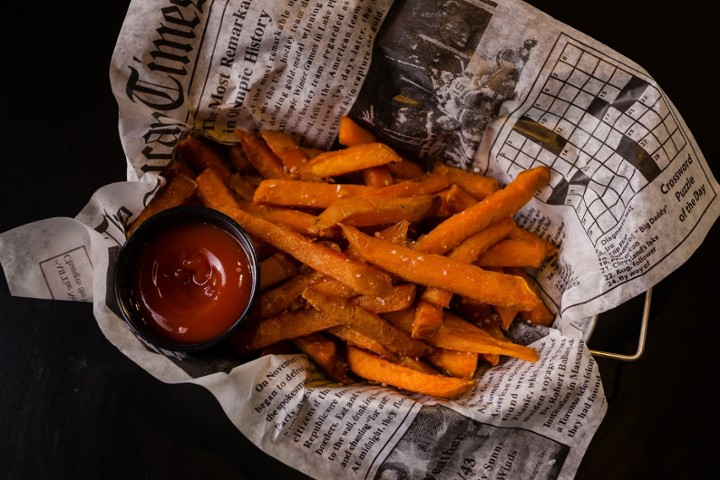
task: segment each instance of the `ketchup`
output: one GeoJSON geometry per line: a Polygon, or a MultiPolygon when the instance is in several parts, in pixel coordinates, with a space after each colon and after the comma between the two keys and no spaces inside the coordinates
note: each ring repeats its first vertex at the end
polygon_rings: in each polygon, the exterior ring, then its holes
{"type": "Polygon", "coordinates": [[[139,309],[147,319],[148,327],[159,335],[175,342],[190,344],[211,340],[224,332],[235,323],[246,310],[250,301],[253,282],[250,257],[239,241],[224,229],[209,223],[198,222],[174,225],[164,229],[150,239],[140,252],[133,266],[133,289],[139,309]]]}

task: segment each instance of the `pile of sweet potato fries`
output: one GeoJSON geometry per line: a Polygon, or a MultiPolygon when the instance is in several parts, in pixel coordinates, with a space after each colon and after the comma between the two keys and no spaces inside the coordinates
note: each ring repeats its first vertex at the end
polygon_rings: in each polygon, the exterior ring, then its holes
{"type": "Polygon", "coordinates": [[[513,321],[528,321],[549,326],[555,318],[536,293],[526,269],[538,268],[558,251],[555,246],[518,226],[512,217],[549,181],[550,170],[542,166],[527,170],[503,187],[494,179],[440,163],[427,171],[396,152],[351,118],[341,118],[338,137],[339,148],[327,152],[305,146],[287,132],[264,130],[256,134],[237,130],[238,144],[222,145],[189,133],[177,143],[173,161],[164,169],[165,184],[128,227],[128,235],[150,215],[173,206],[196,203],[221,211],[241,225],[253,240],[260,257],[260,295],[251,317],[230,339],[238,355],[303,352],[332,380],[347,384],[361,379],[440,398],[453,398],[470,391],[483,367],[496,365],[506,356],[533,362],[539,357],[535,349],[512,342],[505,334],[513,321]]]}

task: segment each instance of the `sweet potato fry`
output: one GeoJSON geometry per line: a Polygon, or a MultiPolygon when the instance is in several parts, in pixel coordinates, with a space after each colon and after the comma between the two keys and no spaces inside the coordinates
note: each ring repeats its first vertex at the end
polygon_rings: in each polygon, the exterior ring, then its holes
{"type": "Polygon", "coordinates": [[[298,146],[299,147],[290,148],[282,152],[279,157],[284,165],[285,170],[288,174],[292,174],[307,163],[312,157],[308,149],[298,146]]]}
{"type": "MultiPolygon", "coordinates": [[[[519,312],[520,316],[525,320],[544,326],[551,326],[555,318],[555,314],[542,302],[531,310],[519,312]]],[[[524,278],[533,289],[535,284],[534,284],[528,273],[523,268],[515,267],[508,267],[507,272],[524,278]]]]}
{"type": "MultiPolygon", "coordinates": [[[[433,336],[426,338],[424,342],[433,346],[451,350],[455,350],[483,354],[493,354],[509,356],[533,362],[538,360],[538,353],[534,349],[505,340],[497,338],[485,330],[476,326],[455,315],[445,311],[442,325],[433,336]]],[[[386,313],[383,317],[401,330],[410,331],[412,327],[413,315],[406,311],[386,313]]]]}
{"type": "Polygon", "coordinates": [[[517,344],[507,339],[503,340],[498,338],[484,330],[446,311],[442,327],[438,331],[433,337],[426,341],[432,345],[452,350],[471,351],[483,354],[493,354],[509,356],[532,362],[537,361],[538,357],[537,351],[529,347],[517,344]]]}
{"type": "Polygon", "coordinates": [[[402,310],[411,306],[415,298],[416,289],[416,285],[412,283],[404,283],[394,286],[394,292],[387,297],[381,297],[366,295],[359,295],[352,298],[350,302],[357,306],[376,314],[380,314],[395,311],[402,310]]]}
{"type": "Polygon", "coordinates": [[[286,311],[278,315],[255,321],[243,323],[232,335],[230,340],[233,347],[237,352],[243,355],[259,350],[284,340],[288,340],[320,331],[346,323],[347,319],[330,316],[315,309],[308,308],[292,311],[286,311]]]}
{"type": "Polygon", "coordinates": [[[290,134],[288,132],[276,130],[264,129],[260,131],[260,137],[264,140],[266,144],[275,155],[279,157],[285,150],[299,146],[299,142],[290,134]]]}
{"type": "Polygon", "coordinates": [[[234,208],[238,206],[238,201],[229,188],[224,182],[219,172],[212,168],[207,168],[197,176],[195,180],[198,186],[197,191],[197,196],[201,203],[205,204],[206,206],[220,210],[220,207],[229,207],[234,208]]]}
{"type": "Polygon", "coordinates": [[[426,344],[414,339],[406,332],[396,327],[379,316],[353,304],[347,300],[320,292],[309,287],[301,295],[316,309],[328,315],[345,319],[344,323],[363,334],[382,343],[388,349],[399,355],[408,356],[422,356],[433,350],[426,344]]]}
{"type": "Polygon", "coordinates": [[[321,153],[299,168],[296,173],[300,179],[310,180],[315,179],[327,179],[360,171],[364,169],[399,162],[401,157],[392,149],[383,143],[376,142],[359,144],[338,150],[333,150],[321,153]]]}
{"type": "Polygon", "coordinates": [[[279,251],[259,262],[260,276],[260,283],[259,287],[260,291],[264,291],[273,286],[285,280],[294,276],[298,273],[299,266],[297,261],[285,252],[279,251]]]}
{"type": "Polygon", "coordinates": [[[255,187],[249,180],[238,172],[232,172],[225,181],[229,188],[241,199],[247,201],[252,201],[254,195],[255,187]]]}
{"type": "Polygon", "coordinates": [[[197,184],[195,180],[183,174],[177,174],[163,186],[143,209],[133,221],[126,233],[128,237],[149,217],[161,211],[188,203],[196,193],[197,189],[197,184]]]}
{"type": "Polygon", "coordinates": [[[421,359],[414,357],[400,356],[398,359],[393,361],[393,362],[406,367],[411,368],[420,372],[433,375],[441,373],[432,366],[421,359]]]}
{"type": "Polygon", "coordinates": [[[398,388],[412,392],[436,397],[449,399],[456,398],[470,391],[474,384],[472,380],[438,374],[431,374],[422,372],[416,369],[394,363],[354,346],[349,346],[347,354],[348,366],[353,373],[369,381],[386,385],[391,385],[398,388]]]}
{"type": "Polygon", "coordinates": [[[514,309],[501,307],[494,307],[494,309],[497,314],[499,318],[499,324],[501,328],[506,332],[516,317],[518,313],[518,311],[514,309]]]}
{"type": "Polygon", "coordinates": [[[327,238],[335,238],[339,237],[340,233],[339,227],[333,226],[326,229],[318,229],[310,230],[317,218],[317,216],[298,209],[259,204],[252,202],[239,202],[239,207],[247,212],[273,222],[282,224],[303,235],[327,238]]]}
{"type": "Polygon", "coordinates": [[[316,233],[327,229],[341,222],[347,225],[362,227],[392,224],[404,220],[413,223],[421,221],[435,215],[441,202],[440,196],[428,194],[405,197],[351,197],[335,201],[321,213],[317,217],[310,229],[311,233],[316,233]]]}
{"type": "Polygon", "coordinates": [[[416,178],[405,180],[371,191],[364,195],[367,197],[405,197],[413,195],[430,194],[437,193],[447,188],[450,184],[448,178],[441,174],[427,174],[416,178]]]}
{"type": "Polygon", "coordinates": [[[377,137],[371,132],[363,127],[353,119],[347,116],[342,116],[339,121],[338,134],[338,143],[346,147],[362,144],[377,142],[377,137]]]}
{"type": "Polygon", "coordinates": [[[252,173],[253,174],[258,174],[254,167],[250,162],[241,144],[234,144],[227,149],[228,161],[234,170],[243,175],[252,173]]]}
{"type": "Polygon", "coordinates": [[[207,143],[196,136],[189,135],[180,139],[177,143],[175,149],[175,155],[178,160],[191,166],[196,172],[200,172],[208,168],[212,168],[216,170],[225,181],[230,176],[231,172],[223,157],[216,150],[207,143]]]}
{"type": "Polygon", "coordinates": [[[340,224],[342,231],[355,252],[368,262],[408,281],[448,290],[457,294],[495,305],[515,308],[519,310],[530,310],[539,304],[540,300],[524,279],[517,276],[488,271],[474,265],[464,263],[442,255],[423,253],[413,249],[366,235],[354,227],[340,224]]]}
{"type": "Polygon", "coordinates": [[[324,275],[311,269],[298,274],[275,287],[261,293],[259,297],[257,306],[253,312],[254,316],[261,319],[276,315],[286,310],[290,309],[297,303],[300,298],[302,291],[310,285],[314,279],[324,275]]]}
{"type": "Polygon", "coordinates": [[[268,146],[284,165],[284,171],[290,173],[294,172],[308,161],[310,157],[306,151],[302,149],[298,141],[288,133],[283,131],[267,130],[263,130],[259,133],[268,146]]]}
{"type": "Polygon", "coordinates": [[[453,213],[458,213],[478,203],[478,200],[464,190],[456,184],[452,184],[449,188],[445,196],[445,202],[449,210],[453,213]]]}
{"type": "Polygon", "coordinates": [[[558,249],[555,245],[536,234],[528,231],[516,224],[515,225],[508,235],[509,238],[531,242],[537,242],[544,245],[546,259],[558,253],[558,249]]]}
{"type": "Polygon", "coordinates": [[[313,280],[309,286],[316,290],[326,294],[338,296],[345,299],[349,299],[360,295],[358,292],[347,285],[334,278],[325,275],[321,275],[313,280]]]}
{"type": "Polygon", "coordinates": [[[389,242],[399,244],[406,244],[408,240],[408,234],[410,227],[410,221],[402,220],[392,225],[387,227],[376,233],[377,237],[389,242]]]}
{"type": "Polygon", "coordinates": [[[368,186],[375,188],[380,188],[388,186],[395,182],[390,170],[385,164],[380,166],[368,168],[362,171],[363,183],[368,186]]]}
{"type": "Polygon", "coordinates": [[[473,378],[477,370],[479,353],[469,352],[445,349],[437,347],[427,357],[427,361],[446,374],[454,377],[467,378],[473,378]]]}
{"type": "Polygon", "coordinates": [[[417,302],[411,330],[411,337],[419,339],[425,339],[430,337],[441,327],[443,320],[443,314],[442,307],[422,299],[417,302]]]}
{"type": "Polygon", "coordinates": [[[452,184],[459,186],[477,200],[481,200],[498,190],[499,186],[497,180],[489,177],[444,164],[439,163],[434,167],[433,172],[442,174],[446,176],[452,184]]]}
{"type": "Polygon", "coordinates": [[[320,182],[283,179],[264,180],[257,186],[253,199],[254,203],[291,207],[326,208],[339,199],[352,196],[364,196],[375,189],[366,185],[346,184],[336,184],[320,182]]]}
{"type": "MultiPolygon", "coordinates": [[[[392,292],[392,282],[388,275],[375,268],[351,259],[343,254],[320,243],[315,242],[283,225],[274,223],[241,210],[236,204],[230,204],[226,197],[232,196],[222,182],[212,178],[212,173],[197,177],[198,193],[204,204],[220,211],[237,221],[249,234],[292,256],[312,269],[320,271],[346,284],[360,293],[375,295],[381,295],[392,292]]],[[[206,172],[213,172],[210,168],[206,172]]]]}
{"type": "Polygon", "coordinates": [[[348,325],[340,325],[326,330],[328,333],[337,337],[347,343],[372,352],[381,357],[393,360],[398,360],[400,357],[395,353],[386,348],[382,343],[359,332],[350,326],[348,325]]]}
{"type": "MultiPolygon", "coordinates": [[[[469,237],[447,254],[449,258],[465,263],[471,263],[475,261],[479,255],[498,242],[508,234],[515,224],[513,220],[509,218],[505,218],[498,221],[477,233],[469,237]]],[[[448,307],[452,298],[452,292],[445,289],[433,287],[428,287],[422,294],[422,299],[435,304],[441,307],[448,307]]]]}
{"type": "Polygon", "coordinates": [[[477,259],[474,263],[479,266],[484,267],[522,267],[539,268],[546,257],[546,250],[544,242],[531,242],[523,240],[513,239],[508,238],[501,241],[492,246],[477,259]]]}
{"type": "Polygon", "coordinates": [[[491,194],[475,205],[448,218],[418,240],[415,246],[417,250],[428,253],[445,253],[458,245],[461,241],[500,219],[506,217],[512,217],[518,209],[527,203],[539,189],[548,184],[550,177],[550,169],[545,166],[539,166],[522,172],[511,182],[506,186],[491,194]]]}
{"type": "Polygon", "coordinates": [[[426,171],[418,164],[404,157],[398,162],[388,164],[388,169],[390,170],[394,177],[404,180],[418,178],[426,174],[426,171]]]}
{"type": "Polygon", "coordinates": [[[248,132],[243,130],[236,130],[235,134],[238,138],[246,155],[247,159],[253,166],[265,179],[278,178],[283,178],[285,174],[283,163],[271,150],[264,141],[248,132]]]}
{"type": "Polygon", "coordinates": [[[352,382],[349,374],[347,365],[338,352],[337,344],[332,340],[321,333],[315,333],[292,339],[292,342],[305,354],[331,379],[342,384],[348,384],[352,382]]]}

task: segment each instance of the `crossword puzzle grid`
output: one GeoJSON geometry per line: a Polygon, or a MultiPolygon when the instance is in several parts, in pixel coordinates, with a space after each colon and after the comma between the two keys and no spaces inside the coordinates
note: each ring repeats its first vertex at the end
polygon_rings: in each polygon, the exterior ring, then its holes
{"type": "Polygon", "coordinates": [[[539,193],[538,198],[549,204],[572,206],[593,243],[616,226],[631,199],[660,173],[682,151],[686,141],[660,92],[652,85],[589,49],[585,49],[566,38],[567,42],[558,57],[548,78],[535,98],[524,105],[526,109],[499,150],[498,161],[508,163],[506,169],[513,177],[520,171],[543,163],[554,171],[552,184],[539,193]]]}

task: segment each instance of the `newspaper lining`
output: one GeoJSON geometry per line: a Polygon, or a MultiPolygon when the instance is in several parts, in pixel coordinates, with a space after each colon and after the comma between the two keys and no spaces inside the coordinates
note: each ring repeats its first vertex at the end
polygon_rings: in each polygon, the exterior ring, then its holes
{"type": "Polygon", "coordinates": [[[582,338],[586,317],[608,310],[652,287],[690,257],[720,213],[718,186],[685,123],[663,91],[639,65],[520,1],[435,3],[429,0],[383,1],[206,1],[182,3],[155,0],[132,2],[113,57],[110,80],[120,108],[120,135],[128,160],[128,181],[102,187],[75,219],[47,219],[0,234],[0,256],[12,295],[93,302],[97,322],[110,342],[162,382],[196,382],[212,391],[233,423],[254,443],[277,459],[313,477],[388,478],[572,478],[607,408],[599,371],[582,338]],[[220,142],[234,142],[234,129],[286,129],[318,147],[329,148],[335,139],[338,118],[345,113],[373,128],[382,141],[427,163],[435,158],[509,182],[521,170],[543,163],[553,170],[552,182],[515,216],[519,224],[560,246],[559,256],[533,274],[547,304],[558,314],[553,329],[543,329],[515,323],[512,337],[539,350],[541,359],[536,364],[510,359],[484,372],[473,391],[457,401],[441,401],[372,384],[340,386],[327,381],[304,356],[267,356],[246,363],[228,354],[191,355],[157,351],[134,337],[120,320],[112,293],[112,264],[124,237],[122,224],[138,212],[164,182],[158,174],[171,157],[175,142],[185,131],[196,130],[220,142]]]}

